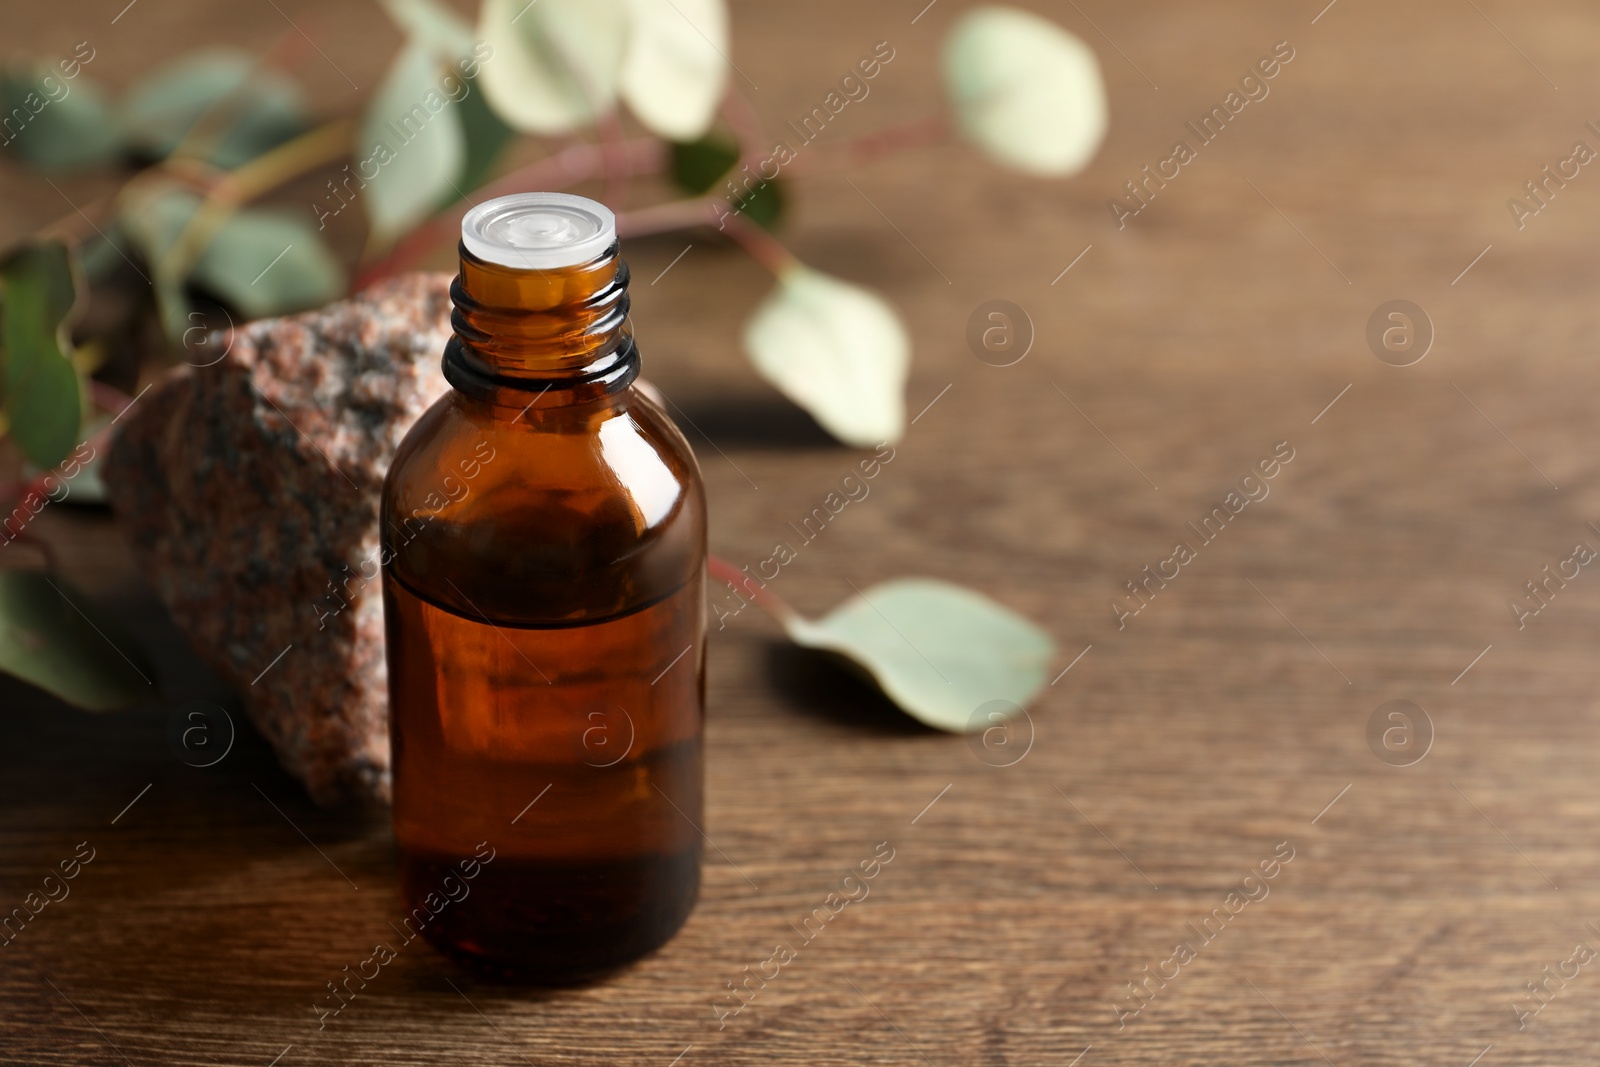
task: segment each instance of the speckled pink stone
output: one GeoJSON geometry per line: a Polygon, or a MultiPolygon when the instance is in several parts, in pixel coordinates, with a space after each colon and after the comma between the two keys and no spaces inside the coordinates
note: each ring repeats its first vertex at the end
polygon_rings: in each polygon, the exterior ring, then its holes
{"type": "Polygon", "coordinates": [[[379,493],[389,462],[402,436],[429,405],[447,390],[439,362],[450,331],[449,274],[416,274],[388,280],[349,300],[298,316],[258,322],[237,330],[227,355],[212,366],[179,368],[150,390],[122,420],[104,472],[112,502],[148,575],[187,639],[242,695],[250,717],[317,802],[327,806],[387,802],[390,782],[382,602],[376,574],[379,493]]]}

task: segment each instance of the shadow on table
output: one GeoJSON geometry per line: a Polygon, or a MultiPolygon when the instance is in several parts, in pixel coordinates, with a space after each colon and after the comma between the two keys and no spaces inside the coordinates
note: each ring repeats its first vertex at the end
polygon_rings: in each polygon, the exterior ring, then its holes
{"type": "Polygon", "coordinates": [[[670,398],[667,410],[693,444],[708,442],[714,447],[770,447],[791,450],[836,450],[848,448],[828,434],[806,411],[776,393],[738,396],[670,398]]]}
{"type": "Polygon", "coordinates": [[[766,666],[774,690],[784,704],[799,713],[870,735],[902,737],[921,735],[937,736],[939,732],[923,725],[899,709],[877,687],[837,655],[774,641],[767,649],[766,666]]]}

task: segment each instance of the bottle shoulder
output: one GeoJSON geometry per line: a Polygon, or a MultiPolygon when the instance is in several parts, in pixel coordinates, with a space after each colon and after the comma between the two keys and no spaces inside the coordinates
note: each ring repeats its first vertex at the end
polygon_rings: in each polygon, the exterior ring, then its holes
{"type": "Polygon", "coordinates": [[[660,599],[698,572],[705,553],[705,494],[691,448],[658,406],[629,388],[597,405],[508,410],[449,393],[423,415],[401,444],[385,481],[382,506],[386,568],[415,592],[472,614],[510,620],[553,621],[619,613],[660,599]]]}

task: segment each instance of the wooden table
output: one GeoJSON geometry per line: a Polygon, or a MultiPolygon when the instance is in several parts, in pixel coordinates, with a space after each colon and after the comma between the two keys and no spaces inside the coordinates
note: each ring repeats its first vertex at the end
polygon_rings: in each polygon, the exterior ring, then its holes
{"type": "MultiPolygon", "coordinates": [[[[1600,462],[1594,442],[1600,311],[1592,291],[1600,179],[1585,166],[1519,229],[1505,201],[1596,133],[1600,14],[1579,2],[1366,4],[1038,4],[1096,48],[1110,87],[1113,129],[1094,166],[1069,182],[1003,174],[957,146],[796,178],[789,243],[807,262],[889,293],[916,338],[908,407],[919,418],[872,489],[785,569],[773,589],[811,612],[896,574],[939,575],[980,589],[1047,625],[1062,649],[1021,760],[918,728],[847,676],[782,646],[772,625],[748,611],[711,642],[707,861],[702,902],[682,934],[658,955],[598,987],[536,996],[476,982],[412,946],[321,1033],[311,1001],[390,932],[397,909],[388,829],[317,812],[251,733],[209,771],[180,764],[165,740],[170,709],[218,693],[138,576],[108,519],[52,507],[41,520],[74,577],[130,616],[160,667],[164,707],[97,718],[0,681],[0,906],[16,904],[83,840],[96,851],[71,891],[0,952],[0,1062],[38,1064],[1074,1064],[1138,1063],[1545,1064],[1595,1062],[1600,967],[1571,963],[1578,942],[1600,948],[1600,803],[1595,784],[1600,578],[1585,566],[1521,627],[1507,603],[1581,541],[1600,549],[1600,462]],[[1296,58],[1121,231],[1105,204],[1284,39],[1296,58]],[[715,1009],[882,840],[895,851],[866,898],[849,906],[720,1030],[715,1009]],[[1005,369],[980,362],[964,340],[969,315],[990,298],[1024,307],[1037,333],[1028,357],[1005,369]],[[1420,363],[1392,367],[1368,349],[1368,318],[1395,298],[1424,308],[1436,337],[1420,363]],[[1211,544],[1187,530],[1283,441],[1295,456],[1211,544]],[[1391,699],[1424,709],[1432,743],[1413,765],[1368,740],[1369,720],[1391,699]],[[1183,539],[1195,557],[1120,630],[1111,604],[1183,539]],[[1293,850],[1265,882],[1245,876],[1293,850]]],[[[738,326],[769,282],[735,251],[701,240],[658,285],[649,285],[689,239],[631,246],[647,372],[692,415],[713,507],[713,549],[740,563],[761,559],[855,462],[772,395],[737,353],[738,326]]],[[[922,115],[934,102],[938,46],[962,2],[837,3],[735,6],[735,56],[770,127],[803,113],[881,39],[897,57],[828,137],[845,138],[922,115]]],[[[121,0],[90,10],[15,4],[0,14],[0,37],[42,51],[93,39],[96,75],[113,86],[204,39],[259,47],[286,28],[273,6],[146,0],[110,26],[121,0]]],[[[369,9],[282,2],[365,89],[392,52],[369,9]]],[[[64,208],[48,186],[7,169],[5,235],[15,238],[64,208]]],[[[304,75],[330,109],[350,104],[340,77],[313,61],[304,75]]]]}

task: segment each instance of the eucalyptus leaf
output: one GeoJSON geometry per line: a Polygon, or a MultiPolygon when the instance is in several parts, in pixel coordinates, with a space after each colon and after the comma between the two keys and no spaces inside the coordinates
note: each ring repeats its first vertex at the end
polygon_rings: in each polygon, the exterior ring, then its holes
{"type": "Polygon", "coordinates": [[[188,293],[180,280],[167,278],[162,272],[153,272],[152,279],[157,315],[164,334],[174,345],[183,344],[193,323],[194,310],[188,293]]]}
{"type": "Polygon", "coordinates": [[[37,570],[0,570],[0,669],[75,705],[94,711],[114,710],[151,700],[159,695],[150,680],[153,675],[136,642],[112,619],[62,579],[37,570]]]}
{"type": "Polygon", "coordinates": [[[776,287],[747,322],[744,334],[745,349],[759,372],[785,395],[809,412],[826,430],[844,442],[863,447],[900,439],[905,423],[903,392],[910,359],[910,340],[894,309],[879,295],[794,262],[784,270],[776,287]]]}
{"type": "Polygon", "coordinates": [[[875,585],[814,622],[791,613],[783,618],[784,629],[796,644],[842,655],[865,670],[892,701],[923,723],[950,732],[964,732],[992,727],[992,720],[973,713],[991,700],[1024,706],[1043,688],[1055,647],[1048,635],[1034,624],[988,598],[957,585],[933,579],[906,578],[875,585]]]}
{"type": "Polygon", "coordinates": [[[628,0],[483,0],[477,35],[494,48],[493,58],[483,64],[479,79],[495,112],[513,128],[542,135],[562,134],[593,123],[614,108],[629,29],[628,0]]]}
{"type": "Polygon", "coordinates": [[[55,67],[41,66],[8,72],[0,81],[0,103],[4,109],[0,124],[0,148],[33,166],[45,170],[70,170],[99,165],[114,159],[120,150],[117,127],[103,92],[80,72],[69,80],[55,67]]]}
{"type": "MultiPolygon", "coordinates": [[[[250,319],[296,311],[326,303],[345,292],[345,270],[311,225],[299,216],[268,208],[245,208],[232,214],[213,237],[185,282],[210,293],[250,319]]],[[[141,246],[148,262],[160,263],[198,207],[201,198],[185,190],[169,188],[133,201],[120,223],[141,246]]],[[[169,337],[178,338],[194,325],[179,280],[165,278],[159,269],[153,272],[164,325],[169,337]]]]}
{"type": "Polygon", "coordinates": [[[481,87],[471,86],[465,96],[455,105],[465,138],[465,156],[454,188],[442,196],[438,207],[460,200],[462,193],[469,193],[483,185],[502,151],[515,133],[491,108],[481,87]]]}
{"type": "MultiPolygon", "coordinates": [[[[48,355],[28,360],[29,370],[9,384],[5,408],[9,437],[30,461],[42,467],[53,466],[67,456],[76,443],[82,414],[82,384],[68,361],[48,355]]],[[[7,363],[16,362],[15,357],[8,351],[7,363]]]]}
{"type": "Polygon", "coordinates": [[[457,202],[464,194],[482,185],[514,131],[493,110],[475,80],[483,62],[493,58],[492,51],[479,56],[482,49],[474,39],[474,28],[456,12],[432,0],[380,0],[394,22],[407,34],[410,46],[429,49],[442,61],[455,67],[455,75],[447,69],[440,73],[439,85],[446,87],[455,83],[465,87],[461,95],[453,101],[452,111],[464,140],[459,167],[440,191],[430,207],[435,210],[457,202]]]}
{"type": "Polygon", "coordinates": [[[123,250],[124,241],[116,225],[105,227],[98,233],[88,236],[78,248],[78,255],[91,291],[94,284],[108,277],[115,272],[127,268],[129,263],[123,250]]]}
{"type": "Polygon", "coordinates": [[[630,0],[631,27],[619,85],[621,97],[644,126],[660,136],[681,142],[697,139],[708,131],[724,91],[727,76],[728,18],[724,0],[630,0]]]}
{"type": "Polygon", "coordinates": [[[786,203],[783,182],[779,179],[758,182],[737,198],[735,204],[738,214],[768,230],[773,230],[782,217],[786,203]]]}
{"type": "Polygon", "coordinates": [[[119,121],[125,141],[140,154],[153,159],[167,159],[203,115],[218,125],[202,156],[220,168],[233,169],[303,132],[309,124],[303,93],[292,79],[263,66],[246,52],[218,47],[189,54],[133,86],[120,104],[119,121]]]}
{"type": "Polygon", "coordinates": [[[50,468],[67,456],[78,442],[83,410],[83,386],[71,362],[67,325],[77,304],[77,271],[70,249],[61,241],[49,241],[24,247],[0,265],[0,340],[4,358],[3,390],[4,412],[11,437],[28,460],[41,468],[50,468]]]}
{"type": "MultiPolygon", "coordinates": [[[[693,142],[670,142],[668,173],[674,183],[686,192],[696,195],[705,195],[730,173],[739,160],[738,146],[723,137],[709,135],[693,142]]],[[[728,198],[736,213],[768,229],[773,229],[783,213],[785,202],[784,188],[779,179],[755,181],[747,186],[747,191],[728,198]]]]}
{"type": "Polygon", "coordinates": [[[392,20],[414,41],[430,46],[446,61],[453,61],[471,53],[473,44],[473,31],[469,22],[452,10],[430,0],[379,0],[392,20]]]}
{"type": "Polygon", "coordinates": [[[669,147],[669,174],[673,182],[682,190],[693,195],[704,195],[725,176],[739,160],[738,146],[722,137],[707,136],[693,141],[672,141],[669,147]]]}
{"type": "Polygon", "coordinates": [[[170,184],[159,186],[153,183],[135,190],[130,188],[119,223],[147,260],[153,265],[161,260],[173,245],[201,202],[200,196],[185,188],[170,184]]]}
{"type": "Polygon", "coordinates": [[[944,83],[961,134],[998,163],[1028,173],[1044,176],[1072,175],[1087,165],[1103,140],[1109,122],[1104,84],[1095,54],[1082,40],[1041,16],[1016,8],[984,5],[963,14],[946,40],[942,60],[944,83]]]}
{"type": "Polygon", "coordinates": [[[40,468],[29,462],[23,465],[23,476],[30,481],[44,474],[53,476],[44,487],[44,494],[57,503],[77,505],[99,505],[107,502],[106,488],[101,474],[107,449],[86,445],[111,422],[113,416],[103,413],[84,423],[79,432],[80,440],[70,455],[53,468],[40,468]]]}
{"type": "Polygon", "coordinates": [[[166,256],[187,221],[193,214],[200,200],[194,193],[169,185],[162,186],[152,183],[145,186],[134,185],[125,191],[123,209],[111,234],[122,234],[137,251],[151,284],[158,318],[165,336],[175,344],[180,342],[189,325],[190,305],[183,278],[167,265],[166,256]]]}
{"type": "Polygon", "coordinates": [[[362,193],[374,240],[384,245],[428,215],[450,192],[466,161],[467,147],[459,110],[441,90],[441,62],[431,47],[414,39],[403,48],[369,105],[357,140],[357,155],[364,161],[371,161],[372,177],[366,177],[368,166],[361,167],[365,186],[362,193]]]}
{"type": "Polygon", "coordinates": [[[222,227],[196,265],[191,281],[214,293],[249,318],[257,318],[282,314],[322,305],[344,294],[347,282],[343,267],[310,225],[297,216],[266,209],[246,209],[237,213],[222,227]]]}

